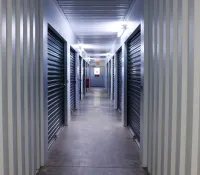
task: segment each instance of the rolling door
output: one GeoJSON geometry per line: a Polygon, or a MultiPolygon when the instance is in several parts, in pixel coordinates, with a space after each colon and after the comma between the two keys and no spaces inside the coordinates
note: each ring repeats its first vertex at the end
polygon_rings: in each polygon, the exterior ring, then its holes
{"type": "Polygon", "coordinates": [[[70,52],[70,108],[71,114],[75,111],[76,105],[76,65],[75,67],[76,63],[75,65],[76,60],[75,57],[75,52],[71,47],[70,52]]]}
{"type": "Polygon", "coordinates": [[[109,95],[109,72],[108,63],[106,64],[107,74],[107,91],[109,95]]]}
{"type": "MultiPolygon", "coordinates": [[[[86,80],[88,77],[88,66],[89,68],[87,61],[86,63],[86,80]]],[[[87,92],[87,86],[86,88],[86,94],[87,92]]]]}
{"type": "Polygon", "coordinates": [[[112,90],[113,94],[112,92],[112,98],[114,101],[114,83],[115,79],[114,78],[114,56],[113,58],[113,65],[112,63],[113,70],[112,74],[113,78],[113,87],[112,85],[113,91],[112,90]]]}
{"type": "Polygon", "coordinates": [[[128,122],[129,125],[132,129],[133,130],[137,140],[140,141],[140,111],[141,93],[142,89],[141,84],[141,34],[140,30],[138,30],[128,43],[128,69],[128,73],[127,90],[128,96],[127,98],[128,102],[127,106],[128,122]]]}
{"type": "MultiPolygon", "coordinates": [[[[87,62],[87,68],[86,73],[87,71],[87,77],[85,78],[89,78],[89,74],[90,66],[87,62]]],[[[88,92],[88,89],[90,88],[86,88],[86,92],[88,92]]],[[[89,85],[90,87],[90,84],[89,85]]]]}
{"type": "Polygon", "coordinates": [[[84,59],[83,61],[83,93],[85,96],[86,92],[86,63],[84,59]]]}
{"type": "Polygon", "coordinates": [[[108,88],[107,86],[108,90],[108,94],[110,98],[110,62],[108,62],[107,65],[107,80],[108,88]]]}
{"type": "Polygon", "coordinates": [[[118,84],[117,91],[117,107],[120,112],[121,112],[122,106],[122,50],[120,47],[120,49],[117,53],[117,86],[118,84]]]}
{"type": "Polygon", "coordinates": [[[57,133],[62,126],[63,126],[64,122],[65,108],[64,110],[65,104],[65,86],[64,65],[64,44],[62,40],[54,34],[54,32],[49,29],[48,32],[48,143],[50,144],[55,138],[56,133],[57,133]]]}
{"type": "Polygon", "coordinates": [[[111,97],[111,59],[109,62],[109,97],[111,97]]]}
{"type": "Polygon", "coordinates": [[[82,59],[83,58],[79,57],[79,99],[81,100],[82,89],[81,85],[82,86],[81,80],[82,82],[81,78],[82,80],[81,74],[82,76],[82,64],[81,63],[82,59]]]}

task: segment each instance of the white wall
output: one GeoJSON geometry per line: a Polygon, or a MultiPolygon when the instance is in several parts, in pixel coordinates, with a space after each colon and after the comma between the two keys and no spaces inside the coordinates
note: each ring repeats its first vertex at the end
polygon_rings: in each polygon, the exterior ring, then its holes
{"type": "Polygon", "coordinates": [[[39,67],[40,58],[39,55],[39,33],[40,11],[39,0],[32,1],[30,0],[0,0],[0,141],[0,175],[35,175],[36,171],[43,163],[43,159],[41,147],[43,138],[41,137],[40,122],[41,121],[40,114],[40,100],[39,67]]]}
{"type": "MultiPolygon", "coordinates": [[[[122,48],[122,76],[123,88],[121,89],[126,89],[126,73],[126,69],[124,69],[126,66],[126,45],[125,43],[130,36],[139,25],[141,25],[142,33],[142,42],[144,42],[144,31],[143,33],[144,25],[144,1],[142,0],[143,1],[136,0],[135,3],[126,19],[128,26],[128,28],[121,37],[116,40],[113,45],[112,48],[111,52],[117,54],[116,53],[121,46],[122,48]]],[[[123,98],[122,113],[122,119],[125,126],[127,125],[126,116],[126,103],[126,99],[124,99],[126,95],[126,91],[123,91],[122,94],[123,98]]],[[[117,74],[116,70],[115,71],[115,87],[117,87],[117,74]]],[[[115,56],[115,69],[118,69],[117,68],[117,66],[116,55],[115,56]]],[[[115,93],[115,100],[117,100],[117,90],[115,93]]]]}
{"type": "MultiPolygon", "coordinates": [[[[149,26],[145,23],[144,19],[147,11],[145,4],[148,4],[148,1],[142,0],[136,0],[132,7],[128,16],[127,16],[125,21],[127,22],[128,28],[121,37],[116,40],[113,45],[112,48],[111,52],[116,54],[115,55],[115,68],[114,72],[115,78],[115,87],[117,87],[117,62],[116,53],[121,46],[122,48],[122,117],[122,122],[124,126],[127,126],[127,58],[126,47],[126,43],[128,39],[138,26],[141,25],[141,36],[142,54],[141,58],[143,63],[142,67],[144,68],[144,66],[148,68],[147,63],[148,65],[148,56],[146,60],[144,57],[146,56],[144,50],[144,45],[146,45],[147,39],[147,37],[144,38],[144,31],[149,26]]],[[[147,133],[146,128],[143,127],[146,122],[147,118],[146,112],[148,109],[145,102],[146,101],[145,97],[143,98],[142,99],[142,110],[143,108],[141,115],[141,144],[140,142],[141,160],[144,167],[145,165],[145,157],[143,157],[143,151],[141,150],[145,149],[146,150],[148,148],[143,148],[143,146],[146,147],[146,141],[143,145],[143,138],[146,137],[147,133]]],[[[115,93],[114,91],[115,97],[115,109],[117,109],[117,88],[115,88],[115,93]]],[[[145,85],[147,80],[149,79],[145,77],[148,73],[144,75],[143,74],[142,80],[143,78],[145,85]]],[[[144,92],[143,90],[142,95],[143,97],[144,92]]],[[[144,70],[147,71],[149,70],[144,70]]]]}
{"type": "MultiPolygon", "coordinates": [[[[76,36],[73,32],[68,21],[59,7],[56,1],[52,0],[43,0],[43,25],[42,23],[43,31],[43,38],[41,38],[41,43],[43,43],[43,47],[41,50],[44,52],[41,52],[41,57],[43,57],[42,78],[42,84],[41,88],[42,88],[44,93],[43,96],[42,103],[43,101],[43,108],[44,110],[42,112],[44,116],[44,123],[43,128],[45,141],[44,142],[45,160],[47,160],[48,152],[47,153],[48,142],[47,140],[48,136],[48,110],[47,97],[48,93],[47,88],[48,84],[47,79],[47,61],[48,57],[47,48],[47,44],[48,26],[50,25],[54,30],[65,42],[65,53],[66,53],[65,57],[66,63],[65,68],[66,66],[66,72],[64,73],[68,76],[66,76],[65,84],[67,85],[66,92],[66,104],[67,108],[66,109],[65,124],[68,125],[68,121],[69,121],[71,117],[70,112],[70,47],[76,45],[78,45],[79,42],[76,36]]],[[[80,77],[79,76],[78,71],[77,74],[77,78],[76,82],[77,88],[75,89],[78,89],[79,84],[78,82],[80,77]]],[[[83,53],[79,53],[79,52],[76,47],[75,49],[77,53],[76,58],[77,58],[83,53]]],[[[77,69],[75,70],[79,70],[79,64],[76,65],[77,69]]],[[[77,96],[79,95],[77,91],[77,96]]]]}

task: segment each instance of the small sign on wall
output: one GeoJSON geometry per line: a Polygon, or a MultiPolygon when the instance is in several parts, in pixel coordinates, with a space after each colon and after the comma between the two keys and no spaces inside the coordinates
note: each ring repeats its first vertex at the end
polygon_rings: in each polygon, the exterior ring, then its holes
{"type": "Polygon", "coordinates": [[[94,68],[94,73],[95,77],[99,77],[100,75],[100,68],[94,68]]]}
{"type": "Polygon", "coordinates": [[[100,68],[94,68],[94,75],[100,75],[100,68]]]}

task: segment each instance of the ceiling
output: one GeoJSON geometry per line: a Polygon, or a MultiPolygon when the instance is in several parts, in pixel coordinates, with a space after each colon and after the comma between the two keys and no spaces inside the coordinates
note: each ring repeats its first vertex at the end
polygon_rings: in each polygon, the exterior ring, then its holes
{"type": "Polygon", "coordinates": [[[98,59],[100,60],[96,59],[91,59],[90,62],[90,66],[94,67],[105,66],[105,60],[103,59],[98,59]]]}
{"type": "Polygon", "coordinates": [[[83,44],[83,47],[89,57],[97,57],[102,58],[106,57],[106,53],[110,51],[112,44],[117,37],[117,34],[120,29],[123,22],[134,0],[57,0],[59,5],[66,17],[70,23],[72,28],[76,35],[83,44]]]}

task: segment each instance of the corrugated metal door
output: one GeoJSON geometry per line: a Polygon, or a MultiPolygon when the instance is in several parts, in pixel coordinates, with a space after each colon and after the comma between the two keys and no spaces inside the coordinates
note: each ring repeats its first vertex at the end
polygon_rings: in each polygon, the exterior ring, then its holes
{"type": "Polygon", "coordinates": [[[117,93],[117,107],[120,112],[121,112],[122,106],[122,50],[121,47],[117,53],[117,82],[118,80],[117,86],[118,84],[117,93]]]}
{"type": "Polygon", "coordinates": [[[107,74],[107,91],[109,95],[109,72],[108,63],[106,64],[107,74]]]}
{"type": "Polygon", "coordinates": [[[65,85],[64,64],[64,43],[59,37],[58,38],[54,32],[49,29],[48,34],[48,143],[50,144],[53,140],[54,139],[56,134],[64,123],[65,105],[65,85]]]}
{"type": "Polygon", "coordinates": [[[79,99],[81,100],[82,86],[81,80],[82,82],[82,75],[81,77],[82,73],[82,64],[81,63],[82,59],[83,58],[79,57],[79,99]]]}
{"type": "Polygon", "coordinates": [[[113,90],[112,93],[113,91],[112,96],[113,101],[114,99],[114,81],[115,83],[114,74],[114,56],[113,58],[113,65],[112,63],[113,70],[112,74],[113,78],[112,76],[113,80],[113,87],[112,85],[113,90]]]}
{"type": "Polygon", "coordinates": [[[111,97],[111,59],[109,62],[109,97],[111,97]]]}
{"type": "MultiPolygon", "coordinates": [[[[89,68],[87,61],[86,63],[86,79],[88,78],[88,66],[89,68]]],[[[86,88],[86,94],[87,92],[87,86],[86,88]]],[[[86,80],[85,80],[85,81],[86,81],[86,80]]]]}
{"type": "Polygon", "coordinates": [[[75,111],[76,105],[76,62],[75,55],[76,53],[72,47],[70,50],[70,106],[71,114],[75,111]]]}
{"type": "Polygon", "coordinates": [[[140,141],[140,113],[141,93],[142,89],[141,84],[141,34],[140,30],[137,30],[133,37],[129,40],[128,45],[128,70],[127,92],[127,98],[128,102],[127,106],[128,122],[129,125],[132,129],[138,141],[140,141]]]}
{"type": "Polygon", "coordinates": [[[107,85],[109,86],[107,86],[109,98],[110,96],[110,62],[108,62],[107,65],[107,85]]]}
{"type": "Polygon", "coordinates": [[[83,61],[83,93],[85,96],[86,92],[86,63],[84,59],[83,61]]]}

